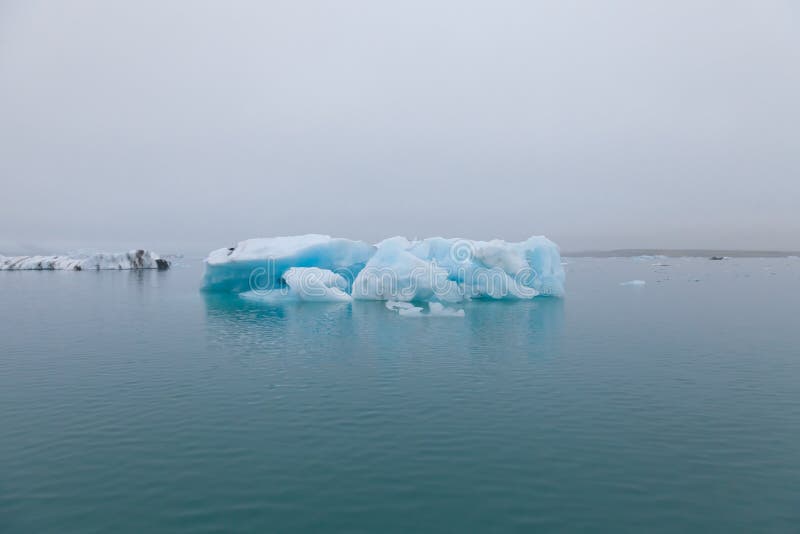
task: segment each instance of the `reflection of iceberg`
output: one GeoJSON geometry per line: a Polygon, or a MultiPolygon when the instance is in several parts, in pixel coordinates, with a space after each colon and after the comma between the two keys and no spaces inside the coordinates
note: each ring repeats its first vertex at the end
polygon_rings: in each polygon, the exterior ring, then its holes
{"type": "Polygon", "coordinates": [[[352,306],[348,303],[320,303],[306,306],[295,302],[289,304],[276,302],[268,306],[228,293],[205,292],[202,296],[206,307],[206,321],[211,337],[211,345],[217,346],[222,354],[251,353],[260,358],[263,354],[281,355],[317,352],[329,356],[338,352],[344,354],[352,350],[352,344],[359,340],[358,331],[352,320],[352,306]],[[246,348],[256,348],[254,352],[246,348]]]}
{"type": "Polygon", "coordinates": [[[469,344],[465,351],[483,357],[487,347],[504,347],[511,352],[515,349],[529,356],[548,356],[559,353],[563,338],[565,313],[565,299],[534,299],[530,301],[495,301],[468,305],[465,321],[471,334],[467,340],[469,344]]]}
{"type": "Polygon", "coordinates": [[[532,298],[538,295],[562,296],[564,292],[564,272],[557,246],[545,237],[533,237],[523,242],[511,243],[499,240],[487,241],[435,238],[413,241],[400,237],[389,238],[373,246],[363,242],[318,235],[254,239],[241,242],[234,248],[215,250],[206,260],[205,289],[214,291],[253,292],[248,298],[271,299],[278,296],[306,300],[346,300],[350,298],[372,300],[453,302],[469,299],[515,300],[532,298]]]}
{"type": "Polygon", "coordinates": [[[67,256],[18,256],[12,257],[0,256],[0,270],[108,270],[167,269],[170,265],[169,261],[161,258],[156,254],[150,251],[140,249],[122,253],[98,253],[89,255],[67,256]]]}
{"type": "MultiPolygon", "coordinates": [[[[264,306],[228,293],[204,292],[203,297],[206,307],[206,321],[212,344],[218,347],[221,354],[247,354],[251,365],[262,365],[265,357],[278,358],[283,366],[293,361],[298,365],[311,359],[330,364],[334,354],[344,359],[354,354],[369,354],[361,363],[372,366],[380,361],[392,366],[409,364],[409,355],[430,354],[431,360],[473,358],[477,362],[489,359],[542,358],[556,357],[561,351],[565,324],[565,301],[561,299],[536,299],[525,301],[501,301],[467,302],[463,306],[467,315],[461,319],[412,320],[398,317],[391,313],[379,313],[387,303],[370,301],[306,305],[280,303],[264,306]],[[297,361],[286,357],[290,354],[298,356],[297,361]],[[491,347],[504,347],[495,351],[491,347]]],[[[404,308],[421,307],[408,303],[399,303],[404,308]]]]}

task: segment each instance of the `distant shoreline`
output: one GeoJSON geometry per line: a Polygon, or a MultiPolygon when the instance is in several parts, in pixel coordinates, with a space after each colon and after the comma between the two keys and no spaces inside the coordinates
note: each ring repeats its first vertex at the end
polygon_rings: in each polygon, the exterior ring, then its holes
{"type": "Polygon", "coordinates": [[[623,257],[652,256],[677,257],[702,257],[706,258],[717,257],[760,258],[774,258],[796,256],[800,256],[800,251],[777,251],[710,249],[616,249],[614,250],[599,250],[562,252],[562,257],[587,257],[600,258],[623,257]]]}

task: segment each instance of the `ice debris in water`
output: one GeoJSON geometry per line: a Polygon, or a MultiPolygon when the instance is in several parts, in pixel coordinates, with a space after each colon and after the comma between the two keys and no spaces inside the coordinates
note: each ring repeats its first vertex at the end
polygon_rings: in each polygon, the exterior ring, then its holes
{"type": "Polygon", "coordinates": [[[412,309],[417,308],[413,304],[409,302],[393,301],[390,300],[385,302],[385,307],[390,310],[395,310],[412,309]]]}
{"type": "Polygon", "coordinates": [[[632,280],[620,283],[621,286],[642,286],[646,285],[646,281],[636,279],[638,280],[632,280]]]}
{"type": "Polygon", "coordinates": [[[89,270],[107,270],[168,269],[171,261],[162,258],[153,252],[140,249],[122,253],[99,253],[87,255],[17,256],[0,256],[0,270],[72,270],[76,271],[89,270]]]}
{"type": "Polygon", "coordinates": [[[446,307],[441,303],[432,301],[428,303],[428,312],[423,314],[423,308],[419,307],[407,302],[395,301],[387,301],[385,305],[387,309],[397,311],[400,316],[409,317],[464,317],[465,313],[463,309],[457,309],[446,307]]]}
{"type": "Polygon", "coordinates": [[[456,309],[443,307],[445,306],[440,303],[436,302],[428,302],[429,310],[429,316],[454,317],[464,317],[465,313],[463,309],[456,309]]]}
{"type": "MultiPolygon", "coordinates": [[[[359,241],[312,234],[301,236],[252,239],[240,242],[234,247],[215,250],[206,258],[205,290],[247,293],[245,297],[261,300],[287,299],[314,300],[336,300],[355,299],[452,303],[470,299],[529,299],[539,295],[561,297],[564,293],[564,272],[558,247],[545,237],[532,237],[525,241],[513,243],[500,240],[480,241],[437,237],[411,241],[402,237],[393,237],[372,245],[359,241]]],[[[406,307],[405,314],[416,313],[406,307]]]]}

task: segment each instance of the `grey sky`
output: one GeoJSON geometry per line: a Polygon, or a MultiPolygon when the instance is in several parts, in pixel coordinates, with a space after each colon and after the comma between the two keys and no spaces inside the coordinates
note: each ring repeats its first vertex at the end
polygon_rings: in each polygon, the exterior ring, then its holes
{"type": "Polygon", "coordinates": [[[205,250],[250,237],[316,232],[373,240],[394,234],[516,239],[543,232],[567,249],[638,247],[800,248],[800,3],[793,1],[612,1],[493,2],[440,1],[212,2],[0,1],[0,253],[35,247],[147,246],[159,249],[205,250]]]}

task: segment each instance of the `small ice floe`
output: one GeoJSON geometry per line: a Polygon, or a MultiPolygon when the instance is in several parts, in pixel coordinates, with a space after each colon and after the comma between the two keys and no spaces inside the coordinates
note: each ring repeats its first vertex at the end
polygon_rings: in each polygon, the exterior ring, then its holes
{"type": "Polygon", "coordinates": [[[396,301],[390,300],[385,302],[385,306],[387,309],[392,310],[410,309],[417,308],[412,303],[403,301],[396,301]]]}
{"type": "Polygon", "coordinates": [[[387,309],[397,311],[399,316],[408,317],[464,317],[465,313],[463,309],[458,309],[448,308],[438,302],[428,302],[428,313],[423,313],[423,308],[408,302],[396,301],[387,301],[385,305],[387,309]]]}
{"type": "Polygon", "coordinates": [[[646,281],[635,279],[637,280],[632,280],[620,283],[619,285],[624,286],[642,286],[646,285],[646,281]]]}
{"type": "Polygon", "coordinates": [[[422,314],[423,308],[419,307],[413,307],[409,308],[403,308],[398,310],[398,315],[405,317],[423,317],[424,315],[422,314]]]}
{"type": "Polygon", "coordinates": [[[429,302],[428,307],[429,305],[429,316],[450,317],[464,317],[465,313],[463,309],[459,309],[447,308],[443,304],[436,302],[429,302]]]}

